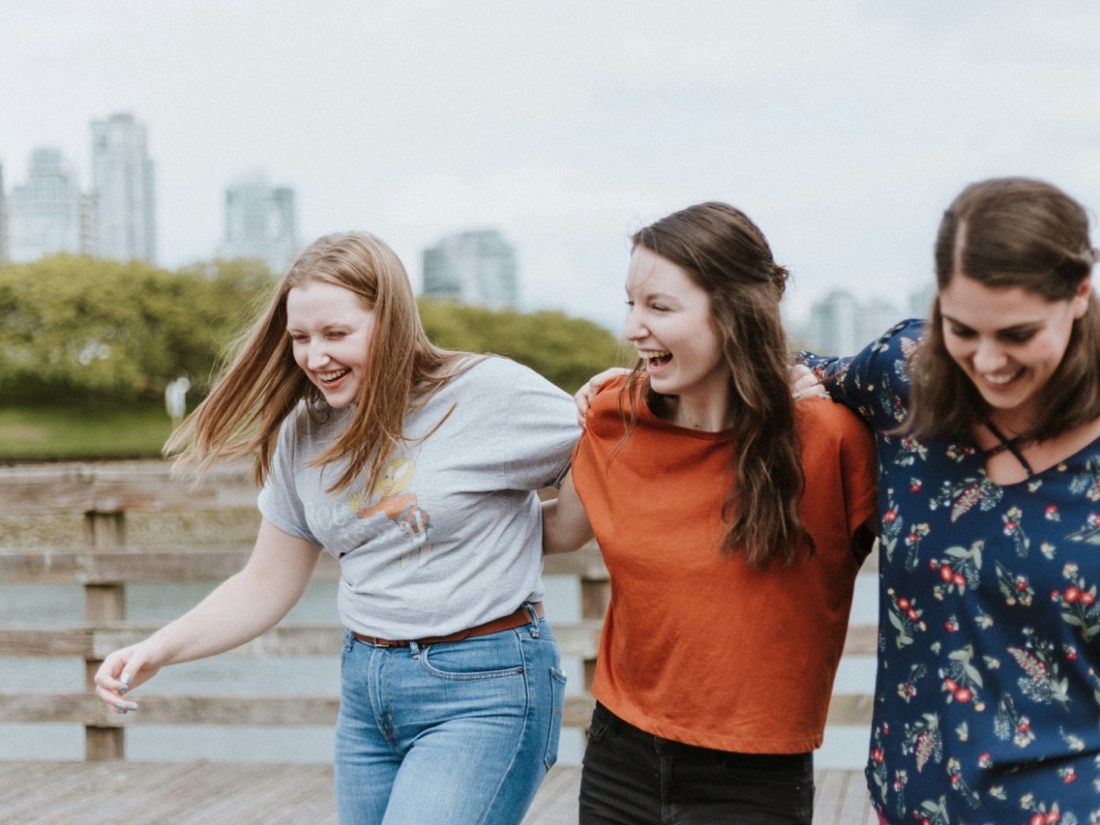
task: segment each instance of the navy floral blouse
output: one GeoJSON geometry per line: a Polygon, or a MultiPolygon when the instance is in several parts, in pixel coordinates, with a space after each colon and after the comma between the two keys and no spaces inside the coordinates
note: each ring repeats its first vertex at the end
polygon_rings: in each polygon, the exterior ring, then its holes
{"type": "Polygon", "coordinates": [[[922,322],[908,321],[895,327],[848,362],[803,354],[805,362],[824,379],[832,395],[871,423],[876,433],[880,519],[880,591],[877,677],[867,777],[874,804],[891,824],[944,825],[1097,825],[1100,821],[1100,555],[1100,439],[1063,462],[1018,484],[996,485],[984,473],[985,456],[965,434],[954,440],[923,443],[889,433],[906,417],[910,385],[907,360],[918,344],[922,322]]]}

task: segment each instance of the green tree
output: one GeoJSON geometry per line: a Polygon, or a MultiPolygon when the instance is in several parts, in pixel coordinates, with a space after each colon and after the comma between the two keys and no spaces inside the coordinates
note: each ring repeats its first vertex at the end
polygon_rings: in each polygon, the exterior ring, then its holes
{"type": "Polygon", "coordinates": [[[445,348],[506,356],[530,367],[566,391],[572,393],[594,374],[610,366],[626,363],[624,349],[612,334],[595,323],[556,312],[544,311],[527,314],[511,311],[497,311],[422,298],[419,302],[421,317],[427,333],[434,343],[445,348]]]}
{"type": "Polygon", "coordinates": [[[173,273],[139,262],[125,263],[62,255],[0,269],[0,397],[5,405],[20,403],[66,403],[74,400],[124,402],[159,395],[167,382],[184,373],[199,385],[208,380],[218,354],[231,330],[259,290],[258,282],[234,272],[211,278],[200,272],[173,273]]]}

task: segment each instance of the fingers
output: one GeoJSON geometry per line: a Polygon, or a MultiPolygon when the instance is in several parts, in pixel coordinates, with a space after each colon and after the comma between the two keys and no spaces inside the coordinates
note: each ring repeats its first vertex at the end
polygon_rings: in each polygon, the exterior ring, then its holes
{"type": "Polygon", "coordinates": [[[585,420],[588,408],[602,386],[610,380],[621,375],[629,374],[631,370],[624,368],[613,367],[603,371],[593,377],[580,388],[574,396],[575,403],[577,407],[577,421],[582,430],[585,426],[585,420]]]}
{"type": "MultiPolygon", "coordinates": [[[[117,713],[124,714],[139,709],[137,704],[125,698],[125,694],[132,686],[136,686],[135,675],[139,673],[141,664],[136,657],[128,657],[129,650],[114,653],[107,657],[101,665],[94,678],[96,694],[117,713]]],[[[145,680],[140,678],[138,682],[145,680]]]]}
{"type": "Polygon", "coordinates": [[[820,379],[807,367],[798,363],[790,368],[790,383],[792,391],[792,398],[796,400],[817,397],[828,399],[830,397],[824,389],[820,379]]]}

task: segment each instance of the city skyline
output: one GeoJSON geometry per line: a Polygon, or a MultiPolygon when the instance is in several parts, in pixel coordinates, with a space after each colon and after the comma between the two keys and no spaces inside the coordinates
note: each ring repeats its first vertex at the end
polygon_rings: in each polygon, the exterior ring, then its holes
{"type": "Polygon", "coordinates": [[[518,247],[522,309],[559,308],[619,329],[630,234],[640,225],[694,202],[716,198],[740,206],[762,229],[792,277],[785,304],[799,317],[836,288],[897,301],[931,275],[931,245],[940,213],[968,181],[1017,173],[1050,179],[1095,212],[1100,206],[1100,110],[1082,103],[1100,82],[1100,7],[1084,0],[1041,6],[1017,0],[878,5],[855,0],[724,3],[713,0],[644,7],[620,1],[515,4],[488,0],[467,8],[432,0],[414,4],[333,0],[322,15],[311,7],[275,0],[243,4],[228,16],[203,7],[47,0],[0,6],[0,74],[19,81],[0,85],[0,158],[9,192],[33,146],[58,144],[88,181],[87,122],[112,112],[131,111],[148,125],[149,155],[157,160],[158,262],[172,269],[206,257],[222,235],[224,189],[244,169],[259,167],[296,190],[301,243],[328,232],[363,228],[392,244],[420,289],[417,259],[436,238],[478,227],[496,227],[518,247]]]}

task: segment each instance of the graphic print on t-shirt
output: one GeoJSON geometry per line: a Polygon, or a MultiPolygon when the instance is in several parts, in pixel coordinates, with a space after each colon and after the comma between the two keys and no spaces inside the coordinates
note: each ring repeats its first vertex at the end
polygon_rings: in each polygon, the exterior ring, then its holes
{"type": "Polygon", "coordinates": [[[424,567],[428,563],[431,546],[428,533],[430,522],[428,513],[420,507],[416,494],[409,491],[416,468],[415,461],[409,457],[393,458],[386,463],[373,488],[371,498],[376,495],[378,499],[374,504],[366,505],[367,497],[362,494],[353,494],[348,501],[359,518],[367,518],[382,512],[397,526],[410,542],[408,549],[400,557],[403,566],[417,553],[417,567],[424,567]]]}

